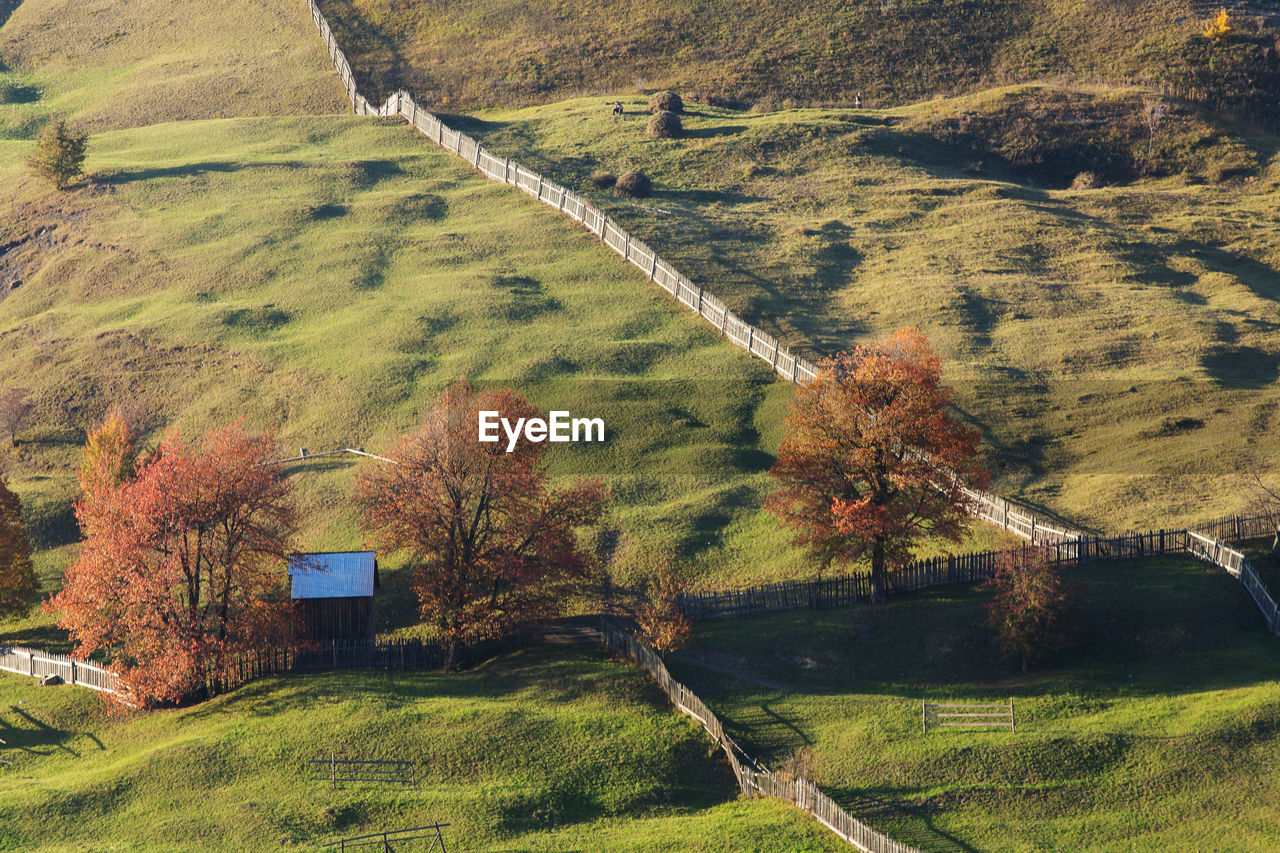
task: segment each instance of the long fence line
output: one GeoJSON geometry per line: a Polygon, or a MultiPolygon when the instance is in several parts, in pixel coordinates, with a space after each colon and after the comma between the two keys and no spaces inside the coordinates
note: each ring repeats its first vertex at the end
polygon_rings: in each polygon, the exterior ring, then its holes
{"type": "MultiPolygon", "coordinates": [[[[1157,530],[1111,537],[1087,537],[1040,545],[1052,564],[1071,564],[1188,553],[1226,570],[1244,585],[1260,609],[1270,632],[1280,634],[1280,609],[1243,553],[1220,541],[1193,530],[1157,530]]],[[[694,620],[740,616],[795,609],[832,609],[870,601],[871,591],[870,575],[864,572],[811,580],[773,583],[732,590],[681,594],[677,602],[686,616],[694,620]]],[[[992,577],[1002,557],[1016,550],[987,551],[918,560],[886,576],[887,591],[894,595],[949,584],[975,582],[992,577]]],[[[1275,533],[1270,516],[1237,516],[1210,524],[1233,531],[1237,541],[1275,533]]]]}
{"type": "MultiPolygon", "coordinates": [[[[678,601],[686,616],[695,620],[753,614],[792,609],[832,609],[869,601],[871,592],[870,574],[861,572],[811,580],[773,583],[732,590],[682,594],[678,601]]],[[[1187,550],[1187,530],[1160,530],[1109,537],[1085,537],[1040,545],[1053,563],[1080,563],[1183,553],[1187,550]]],[[[906,567],[886,574],[887,593],[900,594],[942,585],[980,581],[992,577],[1002,556],[1020,549],[985,551],[915,560],[906,567]]]]}
{"type": "MultiPolygon", "coordinates": [[[[206,689],[210,695],[223,693],[260,677],[349,668],[371,667],[406,670],[440,670],[449,664],[449,652],[443,646],[415,639],[382,641],[373,643],[336,640],[300,648],[268,648],[238,655],[225,673],[209,676],[206,689]]],[[[50,675],[58,675],[67,683],[121,696],[128,692],[123,678],[109,667],[67,656],[27,647],[0,645],[0,670],[41,678],[50,675]]],[[[454,662],[463,665],[486,656],[500,644],[480,644],[459,649],[454,662]]]]}
{"type": "Polygon", "coordinates": [[[777,775],[745,753],[739,745],[724,732],[723,725],[711,709],[685,685],[673,678],[656,651],[605,618],[601,625],[602,643],[608,648],[624,656],[649,673],[677,709],[698,721],[723,751],[734,773],[743,794],[749,797],[769,797],[783,800],[804,810],[848,843],[866,853],[920,853],[918,848],[898,842],[853,817],[809,780],[801,778],[788,779],[777,775]]]}
{"type": "MultiPolygon", "coordinates": [[[[309,9],[356,115],[403,118],[425,138],[462,159],[491,180],[519,188],[533,198],[574,219],[678,301],[706,321],[729,340],[767,363],[775,373],[796,384],[811,381],[818,373],[814,364],[781,346],[777,338],[741,320],[718,298],[696,285],[642,241],[629,234],[582,196],[508,158],[490,153],[473,138],[446,125],[438,117],[418,105],[411,94],[401,89],[390,95],[383,104],[376,106],[359,93],[352,68],[315,0],[308,0],[309,9]]],[[[973,513],[1036,545],[1060,541],[1080,535],[1079,531],[1047,524],[1030,512],[986,491],[966,488],[973,513]]]]}
{"type": "Polygon", "coordinates": [[[1208,538],[1237,543],[1246,540],[1277,536],[1277,523],[1280,519],[1280,510],[1275,513],[1263,513],[1249,516],[1233,515],[1224,516],[1209,522],[1196,525],[1190,529],[1208,538]]]}

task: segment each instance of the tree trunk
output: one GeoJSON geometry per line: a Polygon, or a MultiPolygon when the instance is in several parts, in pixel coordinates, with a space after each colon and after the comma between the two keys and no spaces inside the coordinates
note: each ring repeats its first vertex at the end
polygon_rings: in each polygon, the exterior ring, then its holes
{"type": "Polygon", "coordinates": [[[871,604],[882,604],[886,601],[885,578],[885,551],[884,542],[881,537],[876,537],[872,550],[871,595],[871,604]]]}

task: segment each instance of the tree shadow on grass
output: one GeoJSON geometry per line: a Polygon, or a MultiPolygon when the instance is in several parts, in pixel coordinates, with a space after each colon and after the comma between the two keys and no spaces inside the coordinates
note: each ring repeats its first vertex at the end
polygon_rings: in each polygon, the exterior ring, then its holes
{"type": "Polygon", "coordinates": [[[885,832],[896,841],[911,845],[929,853],[976,853],[977,849],[934,825],[931,809],[926,805],[913,804],[903,800],[876,796],[850,789],[834,789],[826,792],[844,809],[859,819],[882,831],[887,823],[892,827],[885,832]]]}
{"type": "Polygon", "coordinates": [[[56,626],[47,624],[4,631],[0,631],[0,645],[27,646],[51,653],[70,654],[74,646],[67,631],[56,626]]]}
{"type": "Polygon", "coordinates": [[[686,128],[683,133],[683,137],[694,139],[702,139],[736,135],[749,129],[746,125],[717,125],[717,126],[686,128]]]}
{"type": "MultiPolygon", "coordinates": [[[[60,751],[79,758],[81,754],[65,743],[75,737],[75,733],[49,725],[19,706],[10,705],[7,714],[0,714],[0,739],[6,743],[0,749],[0,757],[15,751],[34,755],[47,756],[60,751]]],[[[91,734],[85,734],[100,750],[105,751],[105,747],[97,737],[91,734]]]]}
{"type": "Polygon", "coordinates": [[[95,180],[100,184],[116,185],[150,180],[159,178],[192,177],[212,173],[233,173],[245,168],[243,164],[227,161],[204,161],[200,162],[162,167],[154,167],[134,170],[124,169],[100,173],[95,176],[95,180]]]}

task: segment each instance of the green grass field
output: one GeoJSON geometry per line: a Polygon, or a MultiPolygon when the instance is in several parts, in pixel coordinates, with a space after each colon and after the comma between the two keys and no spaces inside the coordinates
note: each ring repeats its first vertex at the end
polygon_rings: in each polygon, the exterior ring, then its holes
{"type": "Polygon", "coordinates": [[[1075,619],[1079,637],[1075,648],[1025,674],[999,658],[983,624],[983,591],[959,586],[895,599],[885,607],[787,613],[699,624],[692,648],[668,659],[672,672],[708,702],[743,747],[775,768],[805,766],[828,794],[893,837],[931,850],[1272,850],[1280,841],[1274,816],[1280,797],[1275,771],[1280,758],[1277,638],[1269,634],[1247,591],[1222,571],[1187,558],[1094,564],[1072,574],[1083,588],[1075,619]],[[1017,732],[921,731],[921,701],[1000,702],[1015,701],[1017,732]]]}
{"type": "Polygon", "coordinates": [[[368,832],[446,822],[448,849],[474,851],[661,851],[681,837],[683,850],[840,850],[827,830],[782,804],[739,800],[733,774],[700,728],[672,712],[645,675],[592,649],[563,647],[514,652],[464,674],[388,674],[369,671],[264,680],[190,709],[107,718],[93,692],[73,687],[41,688],[19,676],[0,673],[0,754],[14,765],[0,768],[0,848],[15,850],[202,850],[304,848],[368,832]],[[418,787],[312,781],[308,761],[334,753],[340,758],[414,760],[417,764],[418,787]]]}

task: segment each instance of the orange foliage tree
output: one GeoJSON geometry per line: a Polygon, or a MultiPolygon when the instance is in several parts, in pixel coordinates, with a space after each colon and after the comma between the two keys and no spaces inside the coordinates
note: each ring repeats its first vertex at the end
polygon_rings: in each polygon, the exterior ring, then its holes
{"type": "Polygon", "coordinates": [[[640,638],[660,651],[674,651],[687,645],[692,631],[692,621],[685,613],[679,602],[680,596],[684,589],[684,583],[669,564],[662,562],[651,580],[646,597],[636,612],[636,617],[640,638]]]}
{"type": "Polygon", "coordinates": [[[977,434],[957,421],[949,412],[949,393],[940,380],[940,362],[919,330],[902,328],[886,341],[863,345],[819,362],[819,376],[795,391],[778,457],[770,472],[780,485],[767,504],[780,519],[798,532],[794,544],[805,546],[822,569],[870,556],[873,601],[883,601],[887,568],[907,563],[913,546],[924,534],[959,541],[968,523],[961,479],[980,482],[983,478],[977,459],[977,434]]]}
{"type": "Polygon", "coordinates": [[[483,443],[478,440],[478,417],[481,410],[497,411],[512,422],[537,415],[533,408],[514,390],[477,390],[463,379],[439,395],[417,432],[404,436],[388,455],[396,463],[367,470],[358,480],[357,493],[368,538],[380,549],[409,553],[413,584],[423,618],[430,622],[439,638],[453,646],[501,636],[518,624],[554,614],[574,588],[597,573],[596,557],[578,544],[577,529],[598,522],[606,503],[601,483],[583,480],[568,488],[552,489],[542,464],[546,445],[521,440],[510,454],[505,442],[483,443]]]}
{"type": "Polygon", "coordinates": [[[26,611],[37,591],[37,583],[30,554],[30,548],[21,516],[21,505],[19,499],[9,488],[5,479],[0,476],[0,615],[21,614],[26,611]]]}
{"type": "Polygon", "coordinates": [[[49,605],[76,642],[79,655],[103,650],[123,677],[131,701],[151,705],[180,702],[200,696],[210,682],[227,678],[239,653],[288,639],[292,611],[283,588],[289,540],[297,522],[289,488],[278,465],[268,464],[276,448],[271,434],[251,434],[238,422],[207,434],[197,448],[187,445],[175,432],[135,470],[129,469],[129,430],[116,412],[89,434],[80,474],[81,496],[76,509],[85,542],[79,558],[67,571],[64,586],[49,605]]]}

